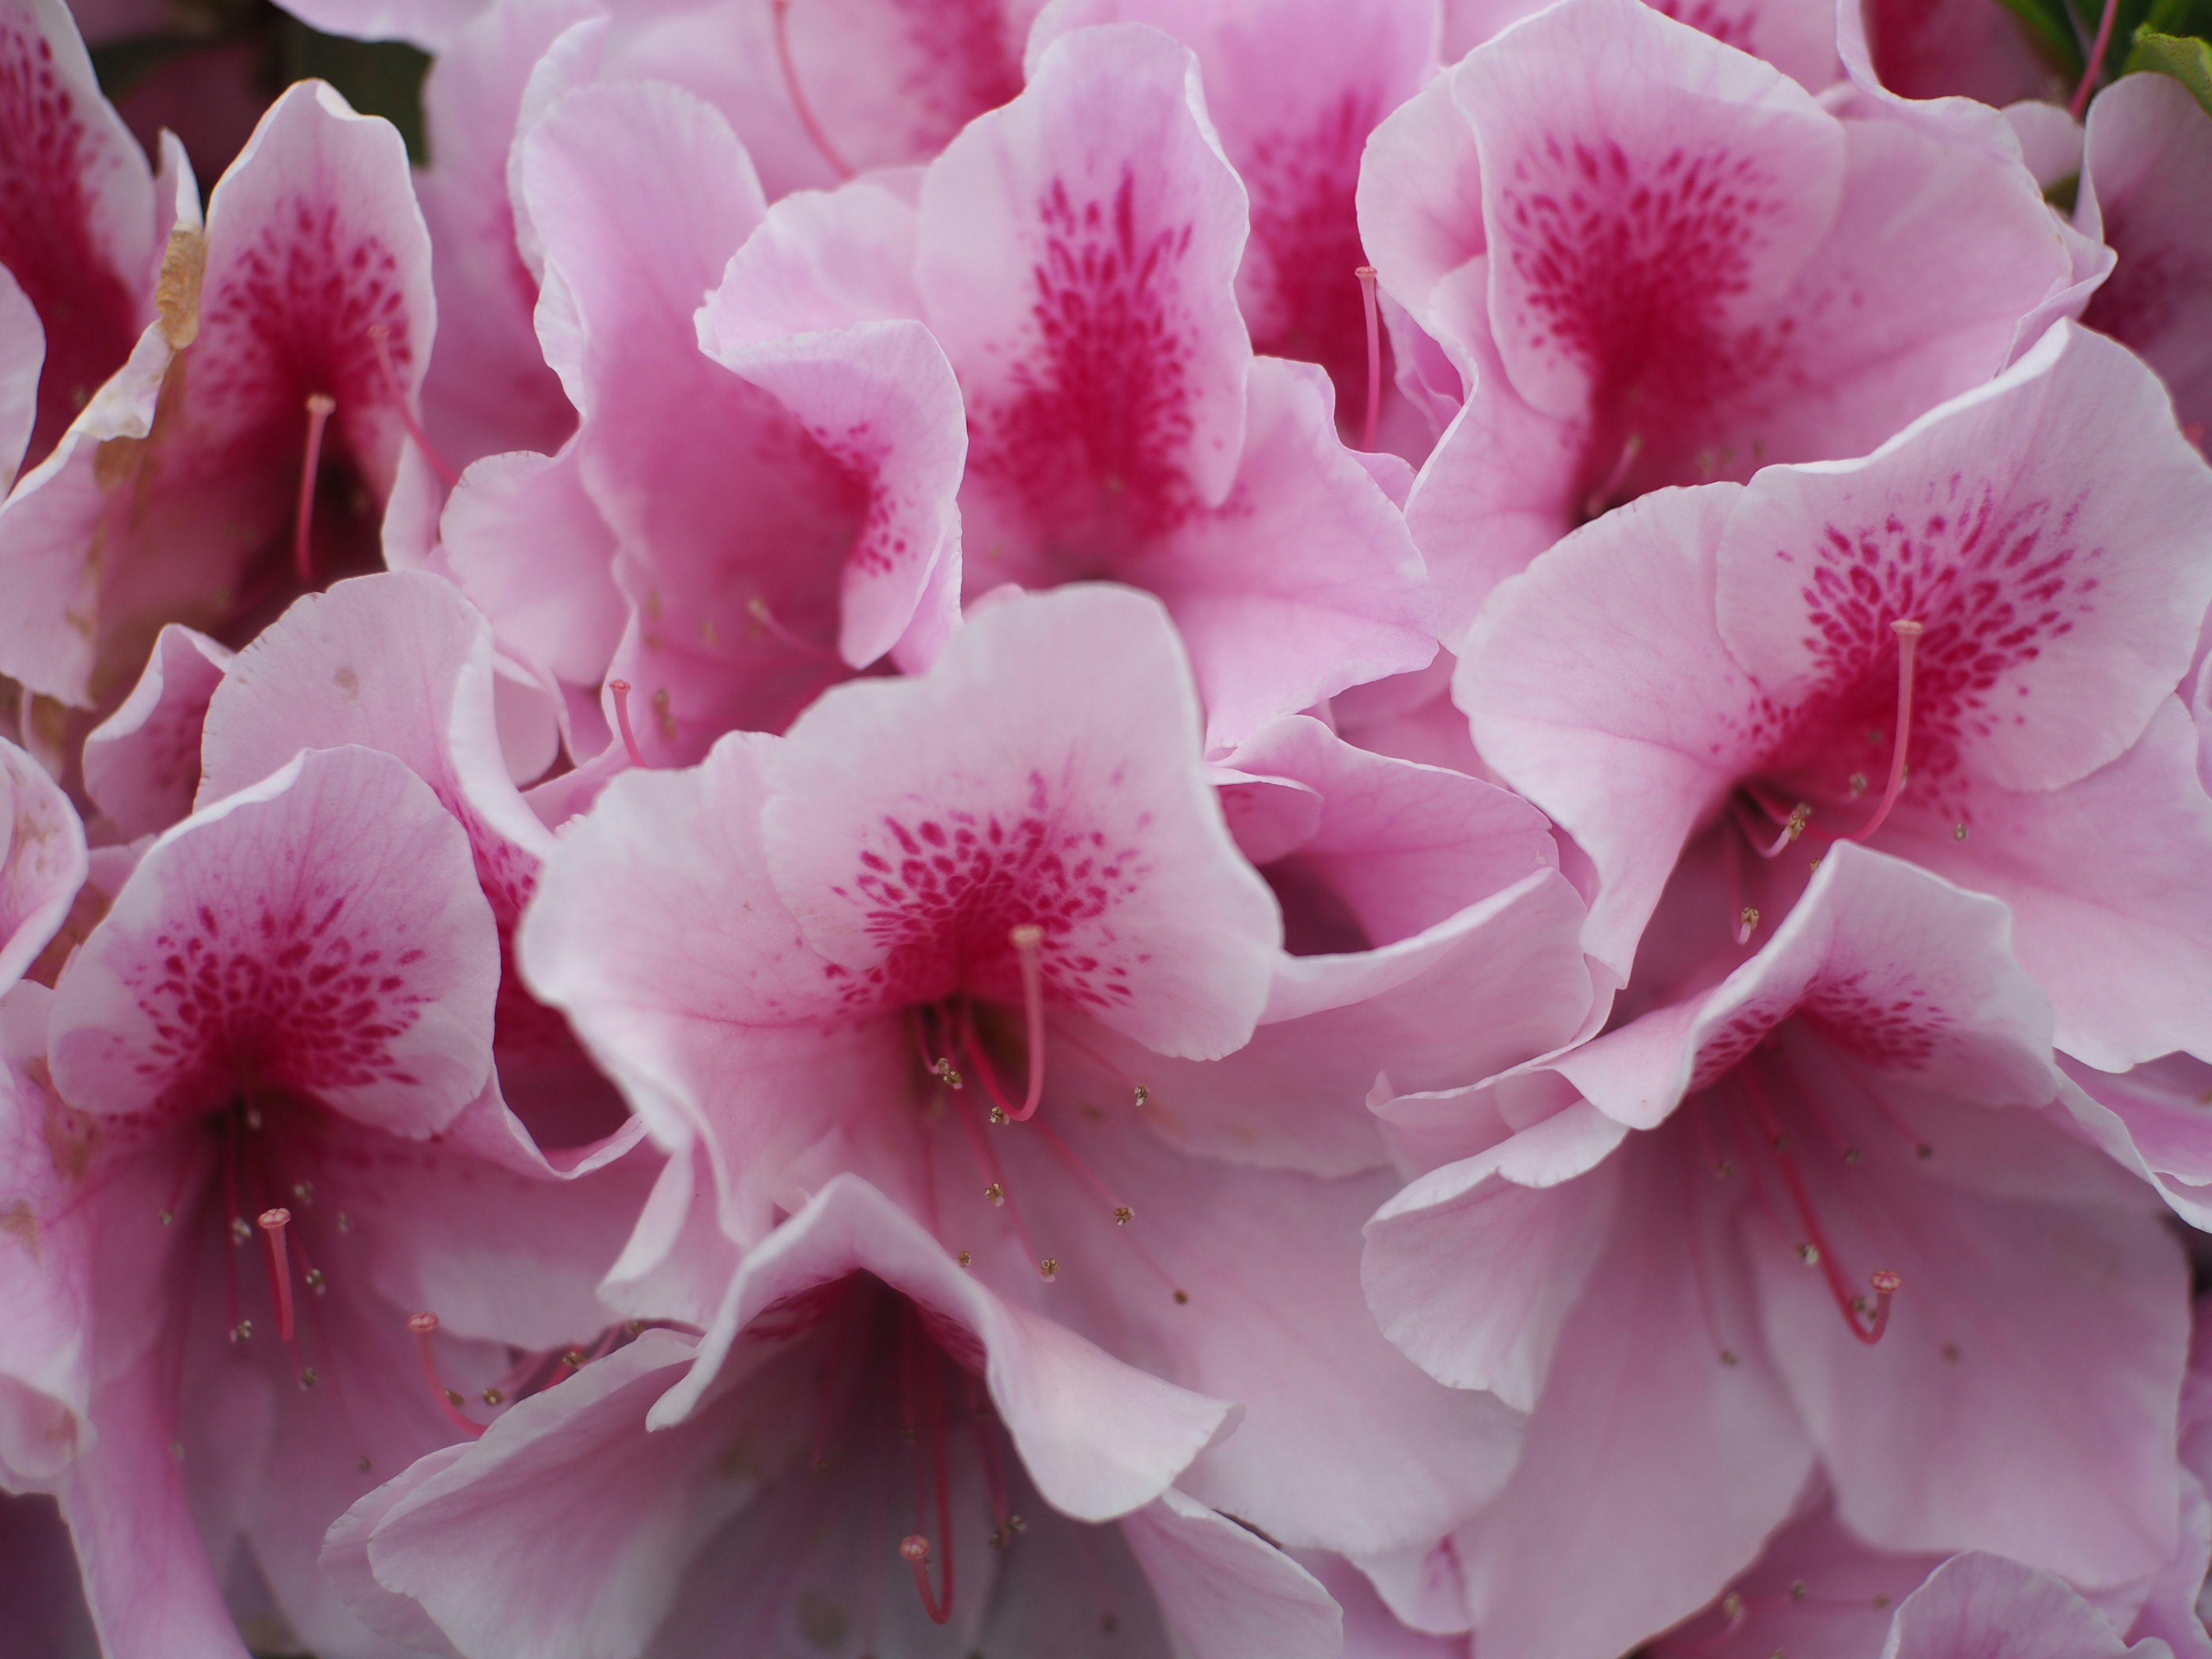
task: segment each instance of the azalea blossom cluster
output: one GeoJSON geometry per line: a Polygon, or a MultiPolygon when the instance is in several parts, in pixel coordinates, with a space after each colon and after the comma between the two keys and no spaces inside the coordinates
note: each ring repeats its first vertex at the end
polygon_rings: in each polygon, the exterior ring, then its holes
{"type": "Polygon", "coordinates": [[[0,0],[0,1649],[123,1658],[475,1659],[2212,1659],[2212,1319],[2191,1314],[2212,1177],[2212,112],[2103,14],[2077,87],[1994,0],[293,0],[317,27],[426,49],[428,162],[320,82],[283,91],[205,198],[180,141],[145,152],[105,98],[63,0],[0,0]]]}

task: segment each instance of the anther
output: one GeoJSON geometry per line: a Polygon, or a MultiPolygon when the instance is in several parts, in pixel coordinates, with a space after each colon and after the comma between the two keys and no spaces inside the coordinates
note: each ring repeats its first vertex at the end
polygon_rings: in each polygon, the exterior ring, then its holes
{"type": "Polygon", "coordinates": [[[1962,821],[1954,824],[1953,831],[1954,841],[1962,842],[1967,838],[1968,828],[1966,823],[1962,821]]]}
{"type": "Polygon", "coordinates": [[[388,345],[389,329],[381,323],[370,325],[367,331],[373,346],[391,399],[408,434],[449,490],[458,485],[459,475],[430,443],[414,413],[393,365],[388,345]]]}
{"type": "Polygon", "coordinates": [[[1917,1145],[1915,1150],[1917,1158],[1921,1161],[1929,1161],[1934,1157],[1934,1149],[1931,1145],[1924,1142],[1917,1145]]]}
{"type": "Polygon", "coordinates": [[[957,1252],[956,1258],[958,1265],[963,1269],[971,1266],[973,1257],[969,1251],[963,1249],[957,1252]]]}
{"type": "Polygon", "coordinates": [[[313,1188],[311,1183],[305,1182],[295,1182],[291,1190],[294,1199],[304,1206],[311,1206],[313,1202],[313,1188]]]}
{"type": "Polygon", "coordinates": [[[315,1369],[312,1367],[302,1367],[298,1374],[298,1385],[302,1391],[312,1389],[316,1384],[319,1379],[315,1369]]]}
{"type": "Polygon", "coordinates": [[[232,1217],[230,1227],[234,1245],[243,1245],[252,1237],[252,1230],[241,1215],[232,1217]]]}
{"type": "Polygon", "coordinates": [[[1142,1109],[1148,1103],[1150,1097],[1148,1089],[1140,1084],[1133,1087],[1133,1105],[1139,1109],[1142,1109]]]}
{"type": "Polygon", "coordinates": [[[1734,1367],[1740,1364],[1739,1357],[1733,1350],[1723,1348],[1719,1352],[1719,1360],[1724,1366],[1734,1367]]]}
{"type": "Polygon", "coordinates": [[[939,1057],[932,1069],[940,1082],[947,1088],[957,1091],[964,1086],[961,1073],[956,1069],[949,1057],[939,1057]]]}
{"type": "Polygon", "coordinates": [[[988,1202],[996,1206],[1004,1205],[1005,1200],[1005,1189],[1002,1183],[994,1181],[986,1185],[983,1194],[988,1202]]]}
{"type": "Polygon", "coordinates": [[[634,733],[629,711],[629,699],[632,688],[628,680],[617,678],[608,680],[606,685],[614,705],[619,735],[632,765],[643,769],[647,764],[634,733]]]}
{"type": "Polygon", "coordinates": [[[927,1563],[931,1553],[931,1546],[927,1538],[921,1534],[908,1534],[899,1545],[899,1553],[903,1559],[914,1564],[927,1563]]]}
{"type": "Polygon", "coordinates": [[[309,1268],[304,1275],[305,1282],[311,1291],[319,1296],[325,1294],[328,1287],[325,1277],[319,1268],[309,1268]]]}
{"type": "Polygon", "coordinates": [[[1376,289],[1377,270],[1370,265],[1361,265],[1354,272],[1362,291],[1366,331],[1368,378],[1362,449],[1371,453],[1375,448],[1382,392],[1381,377],[1381,333],[1376,289]]]}
{"type": "Polygon", "coordinates": [[[482,1436],[486,1431],[486,1425],[475,1423],[457,1409],[463,1397],[445,1385],[437,1370],[432,1339],[441,1323],[434,1312],[422,1311],[410,1316],[406,1324],[419,1340],[423,1370],[434,1395],[449,1422],[473,1436],[482,1436]]]}
{"type": "Polygon", "coordinates": [[[482,1390],[482,1399],[488,1407],[496,1407],[504,1403],[505,1396],[502,1391],[495,1387],[487,1387],[482,1390]]]}
{"type": "Polygon", "coordinates": [[[229,1340],[234,1344],[249,1340],[252,1334],[252,1327],[250,1319],[241,1319],[228,1331],[229,1340]]]}
{"type": "Polygon", "coordinates": [[[1027,1121],[1034,1115],[1041,1102],[1043,1085],[1045,1036],[1042,956],[1042,928],[1033,923],[1024,923],[1011,928],[1008,939],[1018,959],[1024,997],[1029,1055],[1029,1083],[1024,1104],[1009,1115],[1015,1121],[1027,1121]]]}
{"type": "Polygon", "coordinates": [[[1801,1579],[1792,1581],[1789,1591],[1791,1601],[1802,1602],[1806,1599],[1808,1593],[1808,1587],[1806,1582],[1801,1579]]]}
{"type": "Polygon", "coordinates": [[[246,1127],[250,1131],[258,1133],[264,1127],[264,1117],[259,1107],[249,1104],[245,1109],[244,1119],[246,1127]]]}
{"type": "Polygon", "coordinates": [[[1127,1225],[1133,1219],[1133,1211],[1128,1205],[1115,1206],[1113,1214],[1116,1225],[1127,1225]]]}
{"type": "Polygon", "coordinates": [[[1179,1305],[1187,1305],[1190,1299],[1188,1292],[1181,1288],[1176,1288],[1172,1292],[1174,1301],[1179,1305]]]}
{"type": "Polygon", "coordinates": [[[164,1227],[173,1225],[174,1218],[173,1212],[167,1208],[158,1212],[158,1224],[164,1227]]]}
{"type": "Polygon", "coordinates": [[[1897,720],[1891,765],[1884,792],[1870,821],[1850,839],[1863,842],[1881,828],[1896,803],[1906,779],[1917,645],[1925,628],[1918,620],[1898,619],[1890,623],[1899,647],[1899,683],[1897,720]]]}
{"type": "Polygon", "coordinates": [[[263,1212],[258,1218],[259,1225],[268,1243],[272,1291],[277,1311],[279,1340],[289,1344],[294,1338],[294,1303],[284,1231],[292,1218],[289,1210],[278,1206],[263,1212]]]}
{"type": "Polygon", "coordinates": [[[1740,946],[1748,943],[1760,920],[1760,911],[1754,907],[1746,906],[1740,911],[1735,935],[1735,943],[1740,946]]]}
{"type": "Polygon", "coordinates": [[[352,1224],[349,1214],[341,1211],[337,1217],[337,1230],[341,1232],[350,1232],[352,1224]]]}
{"type": "Polygon", "coordinates": [[[586,1362],[584,1354],[573,1348],[562,1354],[562,1363],[572,1372],[580,1370],[586,1362]]]}
{"type": "Polygon", "coordinates": [[[295,518],[294,548],[295,574],[302,586],[313,586],[313,574],[309,535],[314,496],[325,427],[336,407],[335,400],[325,393],[315,392],[307,398],[307,431],[295,518]]]}
{"type": "Polygon", "coordinates": [[[771,0],[775,49],[781,73],[797,116],[811,141],[842,179],[852,179],[856,173],[833,145],[813,113],[800,85],[789,46],[787,18],[791,0],[771,0]]]}
{"type": "Polygon", "coordinates": [[[1056,1258],[1046,1257],[1039,1259],[1039,1269],[1041,1279],[1047,1283],[1054,1282],[1056,1279],[1059,1267],[1056,1258]]]}
{"type": "Polygon", "coordinates": [[[1808,1242],[1798,1243],[1796,1248],[1796,1253],[1802,1262],[1808,1267],[1817,1267],[1820,1262],[1821,1255],[1818,1247],[1808,1242]]]}

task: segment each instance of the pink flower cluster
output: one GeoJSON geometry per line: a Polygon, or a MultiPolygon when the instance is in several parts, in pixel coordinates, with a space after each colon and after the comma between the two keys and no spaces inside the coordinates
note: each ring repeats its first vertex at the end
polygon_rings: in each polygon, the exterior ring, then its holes
{"type": "Polygon", "coordinates": [[[2180,77],[2091,70],[2075,110],[1991,0],[295,0],[310,22],[428,48],[428,165],[319,82],[286,90],[205,200],[174,138],[151,164],[104,98],[63,0],[0,0],[0,1650],[47,1657],[744,1659],[2212,1659],[2197,1607],[2212,1548],[2212,1311],[2191,1326],[2212,1174],[2212,120],[2180,77]]]}

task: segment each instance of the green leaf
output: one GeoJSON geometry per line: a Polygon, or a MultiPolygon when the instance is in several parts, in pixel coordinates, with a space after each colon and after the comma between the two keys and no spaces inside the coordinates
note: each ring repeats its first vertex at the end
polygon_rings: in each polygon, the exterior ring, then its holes
{"type": "Polygon", "coordinates": [[[2142,26],[2156,33],[2180,36],[2212,36],[2212,0],[2155,0],[2142,26]]]}
{"type": "Polygon", "coordinates": [[[2124,66],[2126,72],[2148,71],[2167,75],[2187,88],[2209,115],[2212,115],[2212,45],[2200,38],[2159,33],[2145,28],[2138,30],[2124,66]]]}

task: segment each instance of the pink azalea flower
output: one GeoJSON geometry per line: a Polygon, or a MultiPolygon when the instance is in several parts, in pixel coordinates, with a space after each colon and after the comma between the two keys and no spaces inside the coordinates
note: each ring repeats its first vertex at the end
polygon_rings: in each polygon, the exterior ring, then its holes
{"type": "MultiPolygon", "coordinates": [[[[1396,1183],[1386,1169],[1329,1181],[1287,1170],[1361,1169],[1381,1149],[1325,1121],[1326,1109],[1358,1115],[1378,1043],[1344,1013],[1345,1052],[1273,1121],[1263,1105],[1312,1042],[1216,1073],[1195,1064],[1236,1054],[1269,1013],[1331,1022],[1330,1003],[1366,996],[1387,1011],[1451,1009],[1450,975],[1420,976],[1442,961],[1511,1002],[1512,940],[1534,934],[1552,954],[1539,972],[1568,1006],[1517,1013],[1531,1042],[1565,1040],[1589,1006],[1589,981],[1528,816],[1498,800],[1500,878],[1526,884],[1479,900],[1419,852],[1413,787],[1399,856],[1427,878],[1331,895],[1335,915],[1366,914],[1382,951],[1285,963],[1278,902],[1232,844],[1204,767],[1190,672],[1159,605],[1126,589],[1082,586],[980,605],[925,677],[835,688],[781,738],[732,736],[690,773],[625,773],[560,840],[520,933],[520,957],[538,994],[562,1009],[663,1142],[705,1148],[727,1231],[748,1245],[834,1172],[855,1170],[916,1215],[1001,1296],[1057,1316],[1117,1354],[1248,1408],[1245,1427],[1182,1478],[1182,1489],[1297,1547],[1398,1548],[1495,1489],[1512,1454],[1512,1419],[1486,1397],[1438,1389],[1381,1341],[1359,1299],[1352,1235],[1396,1183]],[[1474,942],[1487,931],[1505,960],[1480,964],[1474,942]]],[[[1309,845],[1322,885],[1332,834],[1387,843],[1353,800],[1329,802],[1309,845]]],[[[1447,796],[1421,817],[1445,841],[1467,848],[1447,796]]],[[[1478,1064],[1500,1059],[1493,1036],[1459,1037],[1478,1064]]],[[[1312,755],[1312,766],[1361,775],[1356,757],[1312,755]]],[[[672,1194],[659,1233],[679,1236],[683,1195],[672,1194]]]]}
{"type": "Polygon", "coordinates": [[[1234,286],[1248,229],[1245,195],[1211,131],[1191,54],[1152,28],[1123,23],[1072,32],[1045,50],[1022,97],[971,125],[922,175],[917,206],[865,181],[828,199],[796,198],[774,209],[700,319],[708,349],[742,368],[753,343],[796,313],[817,331],[903,314],[926,321],[958,376],[967,420],[966,473],[960,485],[963,587],[970,599],[1009,580],[1033,586],[1103,575],[1149,588],[1164,598],[1195,659],[1213,750],[1350,685],[1424,665],[1433,654],[1419,561],[1380,478],[1403,480],[1395,458],[1356,458],[1338,442],[1327,377],[1310,368],[1253,356],[1234,286]],[[842,281],[856,246],[883,249],[862,293],[842,281]]]}
{"type": "Polygon", "coordinates": [[[596,1206],[556,1181],[518,1122],[488,1092],[500,945],[462,828],[398,759],[351,746],[303,754],[264,781],[199,811],[156,841],[52,991],[21,985],[0,1006],[8,1066],[0,1158],[10,1234],[0,1286],[9,1310],[0,1361],[11,1408],[0,1453],[9,1479],[56,1490],[76,1539],[90,1604],[113,1658],[240,1651],[218,1588],[234,1542],[242,1540],[297,1638],[331,1653],[356,1651],[360,1633],[319,1576],[314,1547],[327,1522],[376,1481],[470,1427],[440,1390],[497,1383],[510,1364],[504,1342],[552,1348],[607,1323],[591,1288],[617,1249],[631,1203],[596,1206]],[[409,1317],[430,1309],[453,1335],[415,1335],[409,1317]]]}
{"type": "Polygon", "coordinates": [[[465,832],[478,882],[498,929],[501,965],[495,1018],[494,1092],[564,1170],[585,1171],[611,1163],[642,1135],[611,1085],[588,1061],[558,1012],[533,1000],[510,964],[514,933],[555,838],[511,781],[513,739],[489,627],[450,584],[426,574],[391,572],[348,581],[298,603],[233,661],[207,707],[200,802],[210,803],[258,782],[301,750],[357,744],[396,756],[425,782],[465,832]]]}
{"type": "Polygon", "coordinates": [[[636,688],[633,740],[653,759],[695,760],[725,730],[781,727],[823,688],[884,656],[913,628],[936,638],[951,622],[951,575],[932,581],[957,550],[952,502],[963,454],[957,390],[937,347],[912,323],[868,331],[847,359],[815,365],[802,343],[766,351],[742,378],[700,355],[691,313],[759,221],[765,204],[744,149],[713,108],[665,83],[588,87],[562,97],[518,146],[522,196],[543,250],[552,297],[539,308],[540,337],[582,416],[576,437],[556,456],[499,455],[472,466],[445,509],[443,562],[494,622],[503,647],[568,689],[576,753],[594,753],[612,734],[588,699],[608,677],[636,688]]]}
{"type": "Polygon", "coordinates": [[[430,1456],[361,1504],[333,1529],[326,1557],[364,1612],[404,1636],[427,1614],[462,1650],[489,1659],[629,1653],[682,1656],[741,1634],[748,1653],[1168,1651],[1227,1659],[1262,1653],[1333,1659],[1340,1649],[1337,1609],[1315,1580],[1258,1537],[1187,1498],[1170,1483],[1234,1419],[1231,1408],[1128,1368],[1048,1321],[1006,1303],[961,1271],[919,1224],[850,1176],[834,1179],[744,1259],[702,1341],[652,1329],[556,1389],[518,1405],[476,1444],[430,1456]]]}
{"type": "Polygon", "coordinates": [[[1789,907],[1809,860],[1831,838],[1869,841],[2010,905],[2021,959],[2057,1004],[2059,1046],[2108,1070],[2182,1048],[2210,1054],[2212,912],[2200,873],[2212,853],[2212,809],[2196,775],[2197,738],[2175,688],[2189,668],[2212,585],[2200,530],[2212,507],[2212,473],[2175,430],[2165,394],[2139,361],[2094,334],[2062,324],[2000,378],[1928,415],[1863,461],[1765,469],[1752,482],[1653,495],[1569,538],[1500,591],[1473,634],[1455,690],[1486,758],[1575,836],[1597,869],[1589,948],[1621,974],[1671,872],[1699,896],[1667,948],[1740,950],[1789,907]]]}
{"type": "Polygon", "coordinates": [[[2109,242],[2119,255],[2117,267],[2082,313],[2082,321],[2130,346],[2159,372],[2173,397],[2178,414],[2200,449],[2207,448],[2206,427],[2212,422],[2212,228],[2200,206],[2212,183],[2212,121],[2183,84],[2157,74],[2127,75],[2100,94],[2090,107],[2076,222],[2085,232],[2109,242]]]}
{"type": "MultiPolygon", "coordinates": [[[[1437,70],[1438,17],[1435,0],[1060,0],[1044,10],[1030,33],[1026,55],[1032,71],[1050,44],[1076,27],[1115,21],[1149,23],[1191,47],[1201,68],[1207,114],[1250,199],[1250,234],[1237,276],[1237,295],[1256,352],[1319,363],[1330,375],[1346,440],[1377,430],[1368,406],[1393,380],[1387,341],[1377,332],[1370,388],[1370,331],[1358,272],[1368,263],[1359,237],[1354,200],[1361,151],[1372,128],[1424,83],[1437,70]]],[[[1389,435],[1413,443],[1406,411],[1395,404],[1389,435]]]]}
{"type": "Polygon", "coordinates": [[[99,89],[91,63],[64,0],[10,0],[0,9],[0,356],[4,356],[5,416],[0,416],[0,481],[43,459],[110,375],[121,368],[150,314],[165,228],[156,222],[156,190],[143,153],[99,89]],[[20,399],[19,379],[36,390],[27,404],[20,399]]]}
{"type": "MultiPolygon", "coordinates": [[[[188,229],[173,240],[163,313],[49,455],[0,507],[0,577],[13,601],[0,618],[0,668],[42,694],[88,708],[119,700],[162,623],[185,621],[230,641],[248,635],[303,588],[377,561],[379,518],[408,437],[413,390],[433,326],[427,243],[398,136],[386,122],[358,117],[329,88],[305,82],[280,97],[213,195],[204,243],[188,229]]],[[[178,184],[179,221],[189,227],[194,212],[189,180],[178,184]]]]}
{"type": "MultiPolygon", "coordinates": [[[[1814,93],[1838,80],[1836,0],[1645,0],[1651,9],[1729,46],[1766,60],[1814,93]]],[[[1550,0],[1445,0],[1444,62],[1453,64],[1511,25],[1538,13],[1550,0]]]]}
{"type": "Polygon", "coordinates": [[[2175,1557],[2180,1494],[2173,1453],[2186,1313],[2183,1261],[2135,1187],[2067,1127],[2064,1082],[2049,1060],[2050,1006],[2007,953],[2005,908],[1880,854],[1838,846],[1766,948],[1714,988],[1640,1018],[1555,1061],[1460,1096],[1385,1104],[1384,1118],[1457,1116],[1474,1153],[1417,1180],[1370,1224],[1365,1280],[1385,1332],[1439,1378],[1534,1408],[1523,1455],[1502,1497],[1443,1545],[1382,1564],[1381,1586],[1444,1629],[1453,1598],[1486,1656],[1616,1654],[1714,1598],[1790,1516],[1808,1475],[1821,1470],[1852,1533],[1889,1553],[1996,1551],[2094,1588],[2138,1581],[2175,1557]]]}
{"type": "Polygon", "coordinates": [[[1776,70],[1631,0],[1568,0],[1479,49],[1378,127],[1362,171],[1360,224],[1386,289],[1451,353],[1471,392],[1407,500],[1407,520],[1432,568],[1446,643],[1455,645],[1489,589],[1578,523],[1661,484],[1747,477],[1762,464],[1864,453],[1928,408],[1989,378],[2014,352],[2021,320],[2074,282],[2068,244],[2017,157],[1986,154],[1887,118],[1839,119],[1776,70]]]}

